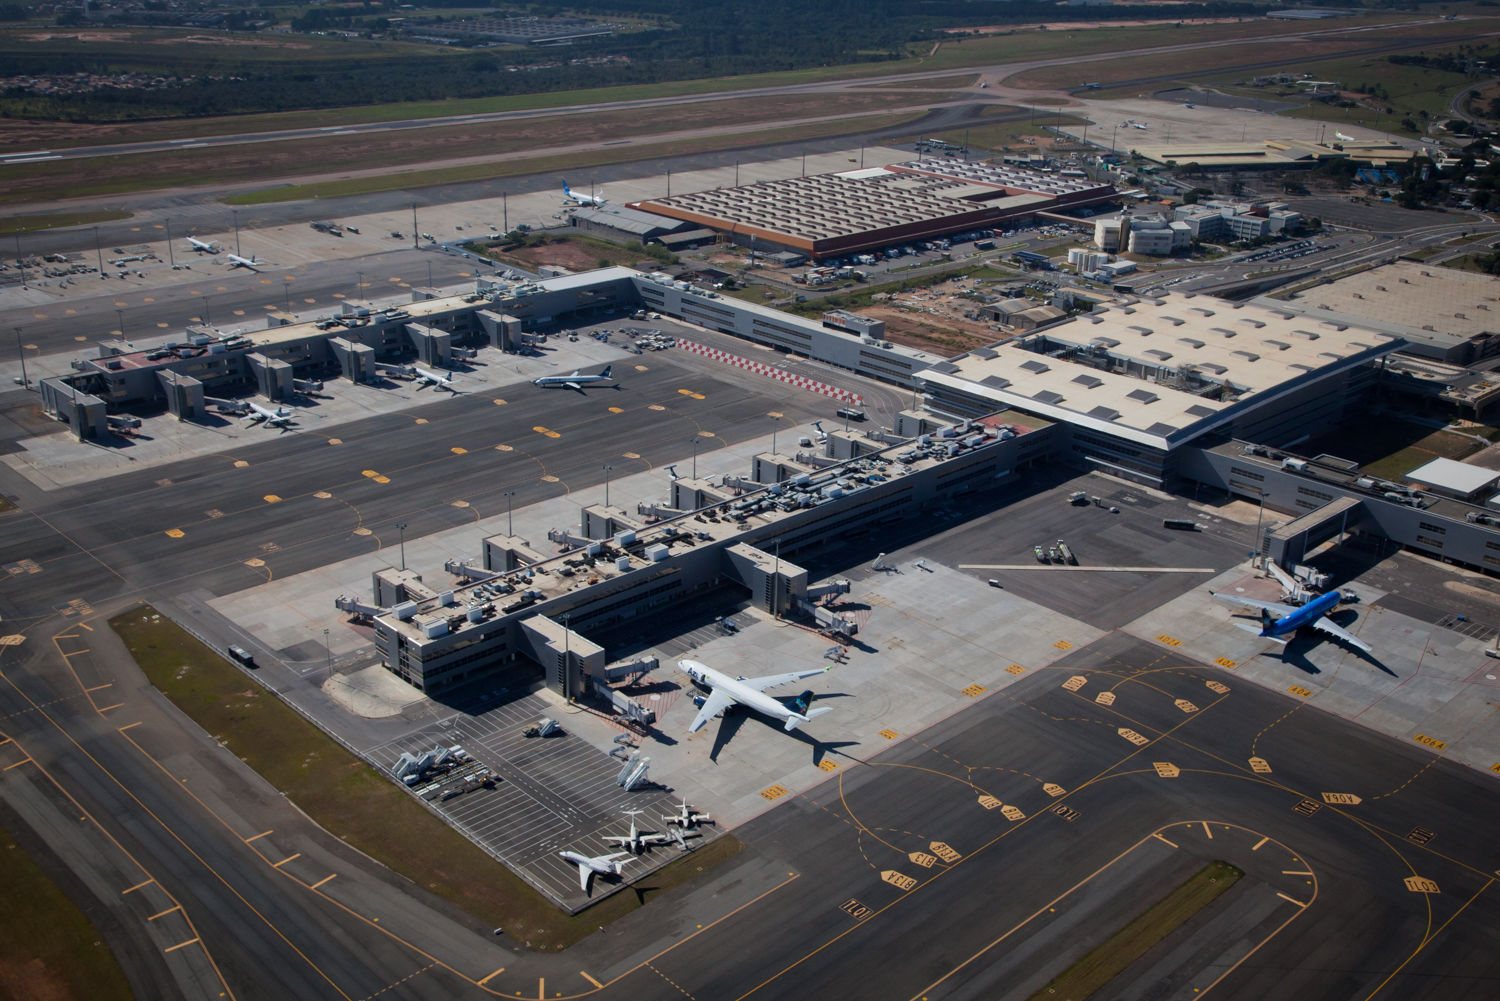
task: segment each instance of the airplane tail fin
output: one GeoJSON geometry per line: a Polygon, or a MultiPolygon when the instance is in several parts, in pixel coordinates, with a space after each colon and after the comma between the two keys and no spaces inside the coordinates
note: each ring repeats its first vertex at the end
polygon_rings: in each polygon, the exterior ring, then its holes
{"type": "Polygon", "coordinates": [[[807,722],[816,717],[832,711],[832,707],[822,707],[824,708],[813,709],[802,715],[794,715],[787,718],[784,728],[787,732],[793,731],[803,723],[807,722]]]}
{"type": "Polygon", "coordinates": [[[601,378],[607,379],[611,377],[612,365],[607,365],[600,374],[601,378]]]}
{"type": "Polygon", "coordinates": [[[1287,639],[1268,634],[1263,631],[1249,624],[1241,622],[1235,622],[1235,626],[1262,638],[1270,640],[1284,646],[1289,642],[1287,639]]]}

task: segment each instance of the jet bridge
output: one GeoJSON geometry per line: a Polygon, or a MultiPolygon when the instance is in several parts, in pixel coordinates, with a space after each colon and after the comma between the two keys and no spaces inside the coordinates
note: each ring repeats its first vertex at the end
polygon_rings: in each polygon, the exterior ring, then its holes
{"type": "Polygon", "coordinates": [[[1342,534],[1362,520],[1364,513],[1364,502],[1360,498],[1344,496],[1326,504],[1320,508],[1266,533],[1261,552],[1263,558],[1272,560],[1279,566],[1292,566],[1303,561],[1308,551],[1335,535],[1342,534]]]}

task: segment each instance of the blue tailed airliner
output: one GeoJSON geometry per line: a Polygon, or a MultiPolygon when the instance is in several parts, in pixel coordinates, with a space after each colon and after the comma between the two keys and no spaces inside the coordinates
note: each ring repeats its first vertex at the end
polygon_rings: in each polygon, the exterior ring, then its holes
{"type": "Polygon", "coordinates": [[[1261,625],[1259,629],[1249,624],[1240,622],[1233,623],[1238,627],[1285,646],[1300,627],[1310,626],[1367,653],[1372,652],[1371,647],[1327,618],[1324,614],[1337,608],[1343,597],[1339,591],[1332,590],[1299,607],[1247,598],[1221,593],[1211,593],[1215,597],[1238,604],[1258,609],[1261,615],[1261,625]]]}

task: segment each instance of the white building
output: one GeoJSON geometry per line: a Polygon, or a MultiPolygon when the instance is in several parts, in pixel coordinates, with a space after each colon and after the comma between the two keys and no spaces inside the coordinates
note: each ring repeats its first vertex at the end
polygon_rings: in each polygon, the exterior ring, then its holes
{"type": "Polygon", "coordinates": [[[1114,219],[1103,219],[1096,221],[1094,241],[1100,250],[1110,253],[1120,253],[1126,248],[1132,220],[1127,217],[1114,219]]]}

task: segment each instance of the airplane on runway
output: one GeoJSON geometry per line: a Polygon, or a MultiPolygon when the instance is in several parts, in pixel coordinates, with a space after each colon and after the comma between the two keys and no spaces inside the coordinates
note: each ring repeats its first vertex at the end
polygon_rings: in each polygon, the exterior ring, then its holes
{"type": "Polygon", "coordinates": [[[567,182],[563,179],[563,191],[565,199],[581,207],[588,207],[601,208],[606,205],[608,201],[604,198],[602,186],[597,195],[582,195],[572,192],[567,182]]]}
{"type": "Polygon", "coordinates": [[[291,410],[285,407],[269,408],[250,401],[249,405],[250,412],[240,419],[252,422],[259,422],[265,427],[272,427],[287,429],[294,414],[291,410]]]}
{"type": "Polygon", "coordinates": [[[270,262],[258,261],[253,254],[250,258],[245,258],[235,254],[228,254],[228,258],[231,267],[244,267],[258,273],[260,268],[268,267],[270,262]]]}
{"type": "Polygon", "coordinates": [[[189,235],[187,239],[192,249],[198,252],[205,252],[215,256],[218,252],[215,241],[201,241],[189,235]]]}
{"type": "Polygon", "coordinates": [[[608,365],[597,375],[581,375],[579,370],[575,370],[570,376],[553,376],[543,377],[533,380],[533,384],[542,388],[567,388],[580,391],[584,385],[609,381],[613,381],[611,377],[612,365],[608,365]]]}
{"type": "Polygon", "coordinates": [[[430,385],[438,389],[446,389],[454,393],[459,392],[454,388],[452,376],[432,371],[415,365],[417,376],[415,380],[418,390],[426,386],[430,385]]]}
{"type": "Polygon", "coordinates": [[[685,798],[681,804],[680,812],[670,815],[662,815],[663,822],[679,825],[685,830],[690,830],[701,823],[713,823],[711,815],[707,813],[702,813],[691,810],[685,798]]]}
{"type": "Polygon", "coordinates": [[[560,857],[576,865],[579,873],[580,887],[585,893],[589,893],[592,876],[596,873],[607,875],[621,875],[625,864],[634,860],[627,851],[592,858],[570,850],[557,853],[560,857]]]}
{"type": "Polygon", "coordinates": [[[1260,610],[1261,626],[1258,630],[1248,623],[1236,622],[1235,626],[1285,646],[1301,626],[1309,626],[1366,653],[1372,653],[1372,647],[1326,618],[1325,613],[1334,610],[1345,598],[1341,592],[1334,590],[1320,596],[1299,607],[1219,593],[1210,592],[1214,597],[1260,610]]]}
{"type": "Polygon", "coordinates": [[[1335,133],[1336,138],[1343,141],[1355,141],[1355,137],[1344,134],[1336,130],[1335,133]]]}
{"type": "Polygon", "coordinates": [[[732,678],[699,662],[684,659],[678,662],[679,669],[687,673],[696,685],[711,690],[687,732],[699,732],[712,718],[732,705],[739,704],[769,716],[784,720],[784,730],[790,732],[815,717],[831,711],[833,707],[797,710],[790,708],[777,699],[764,694],[764,689],[826,673],[827,667],[756,678],[732,678]]]}

